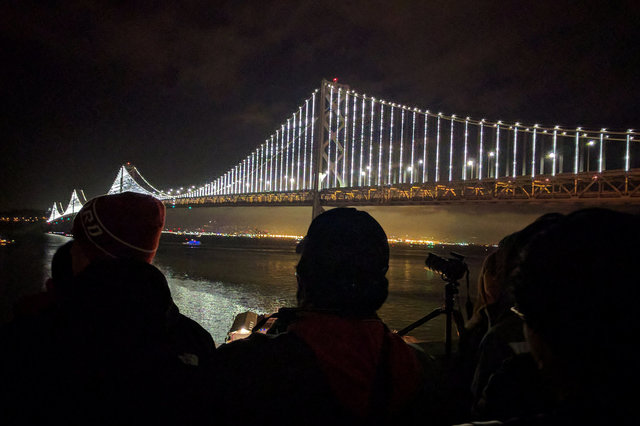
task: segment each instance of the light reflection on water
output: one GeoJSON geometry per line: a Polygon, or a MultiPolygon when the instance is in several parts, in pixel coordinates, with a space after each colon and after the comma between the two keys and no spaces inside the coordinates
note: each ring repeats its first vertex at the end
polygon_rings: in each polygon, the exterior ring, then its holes
{"type": "MultiPolygon", "coordinates": [[[[175,301],[183,313],[197,321],[211,333],[217,343],[222,343],[236,315],[247,310],[263,313],[275,312],[281,306],[295,306],[296,281],[294,272],[298,257],[294,250],[295,245],[272,247],[255,247],[249,242],[243,247],[229,247],[230,242],[223,240],[208,243],[203,240],[203,244],[196,248],[183,246],[178,243],[163,243],[154,262],[166,275],[175,301]]],[[[388,277],[390,284],[389,298],[378,313],[392,329],[400,329],[412,323],[441,305],[444,297],[444,281],[433,273],[424,269],[424,259],[428,251],[424,249],[392,249],[388,277]]],[[[471,292],[475,294],[475,282],[480,263],[488,251],[483,247],[455,247],[455,251],[465,255],[471,271],[471,292]]],[[[414,330],[411,334],[418,338],[441,342],[444,335],[444,317],[440,317],[414,330]]],[[[430,250],[447,257],[450,248],[436,247],[430,250]]],[[[461,305],[466,299],[466,284],[461,282],[461,305]]]]}
{"type": "Polygon", "coordinates": [[[283,306],[293,306],[295,302],[296,283],[294,269],[297,257],[293,251],[269,248],[208,247],[204,245],[196,248],[182,246],[178,244],[162,244],[154,263],[167,277],[173,297],[181,312],[197,321],[211,333],[217,343],[222,343],[235,317],[239,313],[249,310],[260,313],[270,313],[283,306]]]}
{"type": "MultiPolygon", "coordinates": [[[[294,271],[299,256],[295,252],[295,242],[281,243],[221,238],[209,241],[203,240],[202,245],[196,248],[184,246],[177,240],[167,240],[164,235],[154,263],[166,276],[174,299],[181,312],[199,323],[212,334],[216,343],[222,343],[236,315],[247,310],[263,313],[271,313],[283,306],[295,306],[296,282],[294,271]]],[[[477,246],[453,247],[436,246],[432,248],[392,248],[388,276],[389,282],[389,297],[378,313],[383,320],[393,329],[400,329],[419,319],[442,304],[444,297],[444,283],[438,275],[424,269],[424,260],[428,251],[447,257],[451,249],[465,256],[471,272],[471,294],[475,295],[476,277],[483,258],[488,252],[487,248],[477,246]]],[[[441,342],[444,337],[444,317],[440,316],[414,330],[411,334],[417,338],[441,342]]],[[[39,260],[42,265],[42,276],[49,276],[51,259],[56,249],[69,238],[46,234],[44,254],[39,260]]],[[[466,286],[463,280],[461,284],[459,304],[463,306],[466,299],[466,286]]]]}

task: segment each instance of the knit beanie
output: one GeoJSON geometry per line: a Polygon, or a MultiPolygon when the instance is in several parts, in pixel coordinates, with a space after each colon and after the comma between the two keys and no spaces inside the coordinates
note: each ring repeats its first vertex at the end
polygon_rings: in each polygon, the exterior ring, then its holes
{"type": "Polygon", "coordinates": [[[155,255],[158,245],[165,218],[165,208],[161,201],[149,195],[130,192],[125,192],[120,194],[106,195],[94,198],[87,202],[78,213],[74,220],[72,230],[75,241],[79,243],[90,261],[108,258],[119,258],[136,259],[150,263],[155,255]]]}

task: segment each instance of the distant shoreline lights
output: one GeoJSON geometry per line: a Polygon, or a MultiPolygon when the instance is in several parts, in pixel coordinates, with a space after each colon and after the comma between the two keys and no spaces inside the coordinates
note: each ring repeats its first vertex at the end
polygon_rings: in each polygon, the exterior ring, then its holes
{"type": "MultiPolygon", "coordinates": [[[[280,234],[258,233],[244,233],[242,232],[232,233],[189,231],[179,231],[165,230],[161,232],[167,234],[191,236],[212,236],[238,238],[248,238],[252,239],[259,238],[270,238],[294,240],[300,241],[305,236],[297,235],[280,234]]],[[[438,245],[444,245],[467,246],[472,245],[472,243],[466,242],[457,242],[430,240],[414,239],[394,237],[389,237],[388,241],[390,245],[398,244],[411,245],[415,245],[431,247],[438,245]]],[[[493,247],[498,247],[494,244],[477,244],[478,246],[493,247]]]]}

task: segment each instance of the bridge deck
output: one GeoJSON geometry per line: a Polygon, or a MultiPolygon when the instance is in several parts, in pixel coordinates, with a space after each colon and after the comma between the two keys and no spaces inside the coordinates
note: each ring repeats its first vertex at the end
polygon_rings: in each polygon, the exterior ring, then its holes
{"type": "MultiPolygon", "coordinates": [[[[331,188],[320,191],[320,203],[327,206],[366,205],[416,205],[471,202],[508,202],[539,203],[553,201],[563,201],[640,202],[640,169],[634,169],[628,172],[614,171],[598,173],[586,172],[577,174],[567,173],[554,176],[546,175],[534,177],[523,177],[458,181],[433,183],[403,184],[388,186],[354,187],[331,188]]],[[[178,207],[249,206],[312,206],[314,197],[313,190],[292,192],[255,193],[179,198],[164,201],[166,205],[178,207]]]]}

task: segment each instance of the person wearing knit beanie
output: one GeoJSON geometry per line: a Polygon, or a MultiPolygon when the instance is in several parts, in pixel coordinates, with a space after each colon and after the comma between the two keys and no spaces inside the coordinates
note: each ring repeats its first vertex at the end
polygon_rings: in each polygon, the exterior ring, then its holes
{"type": "Polygon", "coordinates": [[[114,258],[138,260],[151,263],[157,250],[165,218],[165,208],[161,201],[149,195],[130,192],[125,192],[118,194],[99,196],[88,201],[77,214],[74,220],[72,230],[75,242],[72,249],[74,268],[76,274],[89,264],[95,261],[114,258]]]}
{"type": "Polygon", "coordinates": [[[165,216],[165,208],[160,201],[148,195],[127,192],[97,197],[87,202],[77,214],[72,227],[74,240],[57,253],[52,269],[53,278],[48,304],[4,333],[0,330],[0,418],[0,424],[70,423],[75,424],[170,424],[195,423],[190,419],[199,413],[195,408],[200,370],[215,354],[215,343],[209,332],[195,321],[182,314],[172,298],[170,287],[164,274],[151,263],[157,250],[165,216]]]}

